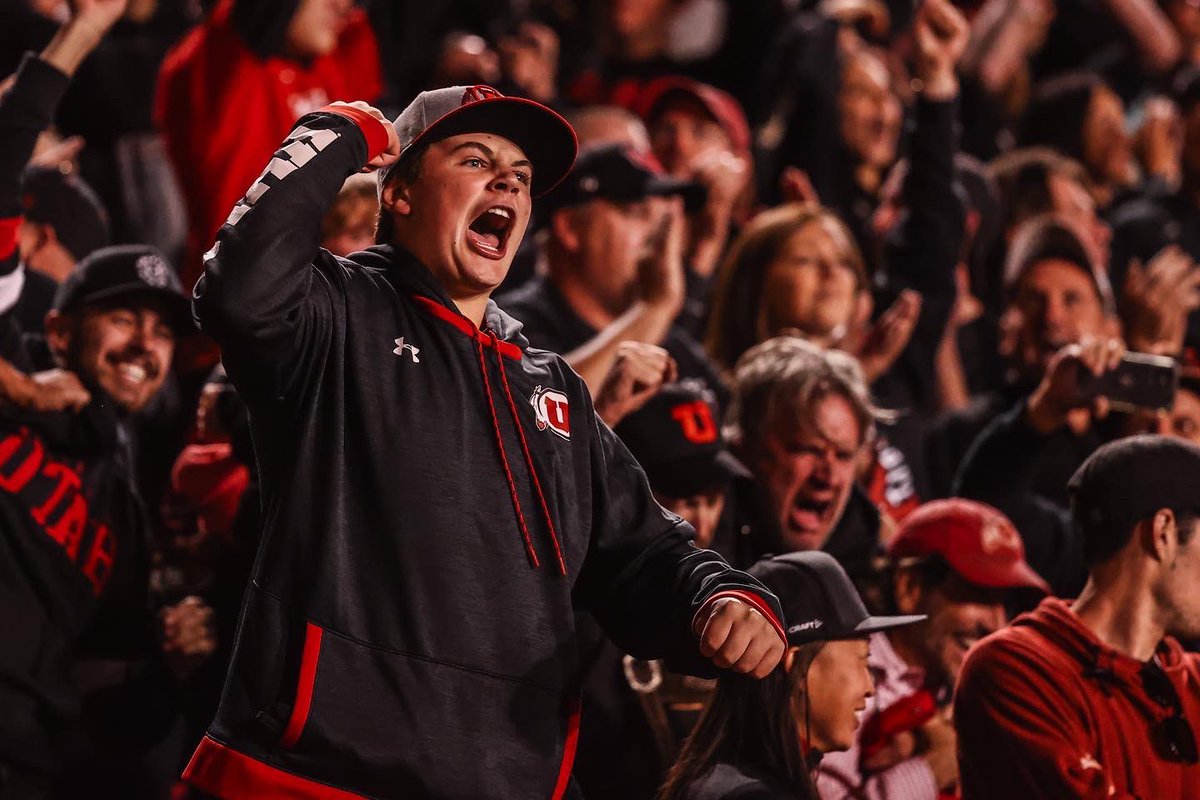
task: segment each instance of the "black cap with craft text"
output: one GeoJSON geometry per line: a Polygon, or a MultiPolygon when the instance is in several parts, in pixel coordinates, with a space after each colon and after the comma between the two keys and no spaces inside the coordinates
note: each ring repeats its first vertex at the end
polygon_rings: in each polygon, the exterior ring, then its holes
{"type": "Polygon", "coordinates": [[[873,616],[869,614],[855,587],[841,565],[829,554],[819,551],[800,551],[762,559],[747,571],[767,586],[779,600],[788,626],[786,632],[788,645],[801,645],[813,642],[844,640],[919,622],[925,619],[925,615],[889,616],[873,616]]]}

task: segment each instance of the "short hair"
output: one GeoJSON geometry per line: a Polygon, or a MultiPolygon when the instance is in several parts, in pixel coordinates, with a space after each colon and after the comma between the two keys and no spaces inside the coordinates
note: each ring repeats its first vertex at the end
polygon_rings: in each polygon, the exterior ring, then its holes
{"type": "Polygon", "coordinates": [[[994,160],[988,170],[998,192],[1002,230],[1008,230],[1030,218],[1054,211],[1054,204],[1050,189],[1050,180],[1053,175],[1059,175],[1087,186],[1087,174],[1080,163],[1048,147],[1040,146],[1013,151],[994,160]]]}
{"type": "Polygon", "coordinates": [[[1022,122],[1020,141],[1021,146],[1041,145],[1050,147],[1070,157],[1082,160],[1084,149],[1083,125],[1092,99],[1097,90],[1107,85],[1098,74],[1086,72],[1074,72],[1051,78],[1035,88],[1022,122]]]}
{"type": "Polygon", "coordinates": [[[862,369],[855,357],[842,351],[826,349],[794,335],[783,335],[768,340],[749,349],[737,363],[734,373],[734,394],[729,412],[728,438],[746,448],[754,448],[762,442],[766,428],[772,424],[780,410],[789,410],[799,417],[813,419],[817,403],[831,395],[841,396],[849,403],[861,430],[860,446],[873,436],[876,421],[892,420],[893,415],[874,405],[862,369]]]}
{"type": "Polygon", "coordinates": [[[380,204],[377,220],[375,240],[376,244],[391,244],[396,234],[390,211],[382,205],[382,194],[385,187],[395,182],[401,182],[410,185],[420,178],[424,157],[434,140],[418,142],[402,155],[401,159],[386,172],[379,181],[379,198],[380,204]]]}
{"type": "Polygon", "coordinates": [[[1031,268],[1041,262],[1051,259],[1065,261],[1077,267],[1088,276],[1105,314],[1110,315],[1115,314],[1115,303],[1113,291],[1107,275],[1099,266],[1094,263],[1086,248],[1074,231],[1049,213],[1026,221],[1020,226],[1014,239],[1004,266],[1004,281],[1006,301],[1011,302],[1016,296],[1020,285],[1031,268]]]}
{"type": "Polygon", "coordinates": [[[814,203],[790,203],[763,212],[750,221],[731,245],[717,275],[706,339],[709,355],[724,369],[730,369],[746,351],[759,341],[757,319],[768,269],[792,235],[812,222],[829,222],[841,230],[849,247],[848,257],[860,291],[868,290],[868,279],[864,262],[854,237],[845,224],[833,211],[814,203]]]}
{"type": "Polygon", "coordinates": [[[369,205],[377,211],[379,202],[377,181],[369,174],[356,173],[348,178],[343,185],[321,223],[321,239],[326,240],[342,231],[362,206],[369,205]]]}
{"type": "MultiPolygon", "coordinates": [[[[1135,526],[1144,520],[1131,524],[1107,520],[1091,520],[1084,522],[1076,518],[1074,523],[1082,535],[1083,558],[1086,566],[1090,567],[1107,562],[1118,554],[1131,540],[1135,526]]],[[[1200,506],[1191,508],[1170,509],[1175,516],[1179,543],[1183,545],[1189,542],[1200,519],[1200,506]]]]}

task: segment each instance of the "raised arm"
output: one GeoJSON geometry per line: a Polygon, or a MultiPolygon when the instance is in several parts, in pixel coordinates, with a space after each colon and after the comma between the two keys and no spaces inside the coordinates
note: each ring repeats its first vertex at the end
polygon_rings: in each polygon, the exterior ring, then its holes
{"type": "Polygon", "coordinates": [[[321,303],[312,297],[329,285],[314,275],[313,262],[319,255],[319,224],[345,179],[367,165],[380,166],[398,151],[398,136],[378,111],[362,103],[336,103],[301,118],[246,195],[236,204],[205,257],[205,269],[194,290],[194,313],[202,329],[222,346],[226,367],[241,391],[266,398],[278,397],[286,391],[297,352],[326,332],[321,303]]]}

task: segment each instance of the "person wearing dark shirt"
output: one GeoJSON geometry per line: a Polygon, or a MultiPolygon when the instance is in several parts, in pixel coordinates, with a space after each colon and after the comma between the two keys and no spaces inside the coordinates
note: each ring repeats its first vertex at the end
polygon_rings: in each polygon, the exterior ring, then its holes
{"type": "Polygon", "coordinates": [[[548,200],[553,206],[545,249],[546,274],[497,299],[500,306],[524,324],[524,333],[535,346],[562,354],[596,393],[622,342],[634,341],[663,347],[677,363],[679,377],[700,379],[724,401],[726,393],[717,371],[697,342],[674,322],[684,301],[683,210],[663,201],[683,194],[688,201],[696,195],[694,184],[663,175],[650,156],[640,155],[621,145],[609,145],[583,152],[574,170],[548,200]]]}
{"type": "Polygon", "coordinates": [[[724,667],[764,676],[782,657],[782,625],[773,595],[712,553],[690,545],[691,527],[655,504],[642,472],[608,427],[597,420],[587,387],[558,355],[529,347],[518,323],[491,301],[528,226],[534,194],[548,191],[565,176],[576,156],[576,139],[568,123],[545,106],[479,86],[458,86],[420,93],[393,123],[365,102],[337,103],[302,117],[222,227],[192,301],[197,319],[221,346],[224,366],[247,407],[259,467],[264,527],[218,712],[185,771],[185,781],[220,797],[348,794],[442,798],[576,795],[569,773],[578,729],[580,668],[573,611],[590,611],[624,648],[647,657],[667,656],[700,673],[724,667]],[[378,245],[344,260],[319,248],[320,222],[347,177],[365,168],[381,169],[378,245]]]}
{"type": "Polygon", "coordinates": [[[874,575],[874,563],[879,551],[880,512],[856,483],[861,458],[870,450],[877,420],[887,416],[873,405],[859,364],[847,353],[826,349],[794,336],[780,336],[751,348],[738,363],[734,376],[734,397],[727,417],[732,433],[733,450],[753,475],[753,480],[736,479],[712,547],[738,565],[748,567],[765,554],[818,549],[834,555],[856,581],[866,585],[874,575]]]}
{"type": "MultiPolygon", "coordinates": [[[[133,461],[133,418],[155,399],[170,369],[176,338],[193,329],[186,299],[171,267],[152,247],[103,247],[85,258],[57,290],[43,336],[23,336],[12,312],[23,273],[17,235],[22,226],[19,184],[21,170],[76,67],[124,10],[122,0],[100,0],[82,4],[40,56],[26,56],[11,88],[0,100],[0,253],[0,395],[6,403],[0,417],[0,608],[8,623],[0,657],[0,795],[27,798],[50,797],[59,772],[90,757],[90,744],[120,750],[117,741],[98,741],[84,734],[83,717],[123,691],[120,683],[102,680],[92,686],[86,708],[80,676],[96,679],[85,662],[88,658],[149,659],[135,684],[163,686],[164,671],[147,596],[149,573],[149,512],[141,498],[133,461]]],[[[106,791],[105,772],[90,770],[90,790],[106,791]]],[[[165,647],[170,655],[195,655],[173,649],[179,640],[168,630],[165,647]]],[[[141,706],[145,696],[124,698],[141,706]]],[[[140,791],[126,780],[122,788],[140,791]]]]}
{"type": "Polygon", "coordinates": [[[1081,534],[1080,553],[1087,566],[1087,585],[1075,602],[1052,598],[972,648],[964,663],[954,706],[963,797],[974,800],[1142,797],[1190,800],[1200,797],[1200,655],[1183,652],[1178,640],[1200,637],[1200,553],[1200,447],[1161,436],[1142,435],[1105,445],[1086,461],[1070,481],[1072,521],[1081,534]]]}

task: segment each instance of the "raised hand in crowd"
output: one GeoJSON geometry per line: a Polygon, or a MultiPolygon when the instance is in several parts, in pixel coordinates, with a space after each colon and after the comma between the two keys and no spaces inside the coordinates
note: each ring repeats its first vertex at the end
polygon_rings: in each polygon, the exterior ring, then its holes
{"type": "Polygon", "coordinates": [[[947,0],[925,0],[918,10],[914,24],[914,38],[916,46],[916,76],[922,83],[921,93],[926,97],[935,100],[949,100],[957,95],[959,88],[956,69],[964,54],[970,37],[970,28],[963,14],[947,0]]]}
{"type": "Polygon", "coordinates": [[[1160,252],[1144,268],[1138,260],[1129,265],[1123,290],[1122,309],[1126,329],[1125,337],[1130,348],[1134,351],[1174,356],[1182,352],[1189,314],[1200,307],[1200,266],[1178,246],[1172,245],[1160,252]]]}
{"type": "Polygon", "coordinates": [[[857,356],[868,381],[873,381],[888,371],[906,347],[914,331],[921,312],[922,298],[918,292],[905,289],[887,310],[874,322],[851,334],[839,346],[857,356]]]}
{"type": "Polygon", "coordinates": [[[1148,100],[1143,107],[1143,122],[1136,136],[1136,148],[1144,171],[1147,176],[1158,178],[1171,188],[1178,187],[1182,179],[1182,158],[1184,135],[1184,125],[1179,109],[1173,101],[1164,96],[1155,96],[1148,100]]]}
{"type": "Polygon", "coordinates": [[[91,396],[75,373],[57,368],[27,375],[17,370],[6,361],[0,359],[0,397],[8,404],[19,409],[40,413],[49,413],[80,410],[90,402],[91,396]]]}
{"type": "Polygon", "coordinates": [[[691,260],[691,268],[697,275],[708,276],[714,272],[725,250],[731,225],[738,202],[744,195],[752,179],[753,171],[748,157],[734,153],[724,148],[713,148],[696,159],[693,177],[707,189],[707,200],[704,208],[694,221],[691,260]]]}
{"type": "Polygon", "coordinates": [[[559,38],[552,28],[539,23],[525,21],[511,34],[500,39],[496,45],[503,70],[508,79],[521,88],[528,97],[544,103],[552,101],[557,93],[557,80],[559,53],[559,38]]]}
{"type": "Polygon", "coordinates": [[[789,166],[784,168],[780,176],[779,183],[780,194],[784,202],[793,203],[807,203],[820,204],[820,199],[819,195],[806,171],[794,166],[789,166]]]}
{"type": "Polygon", "coordinates": [[[186,679],[215,652],[218,645],[213,610],[200,597],[190,596],[175,605],[164,608],[158,613],[162,630],[162,651],[169,667],[178,679],[186,679]]]}
{"type": "Polygon", "coordinates": [[[665,349],[657,346],[635,341],[624,341],[618,346],[616,360],[595,395],[594,404],[596,412],[610,427],[615,427],[625,416],[638,410],[666,384],[674,381],[677,376],[677,365],[665,349]]]}
{"type": "Polygon", "coordinates": [[[43,59],[68,76],[73,75],[81,62],[99,43],[116,22],[125,14],[128,0],[72,0],[71,5],[71,17],[54,38],[43,53],[43,59]]]}
{"type": "Polygon", "coordinates": [[[1029,398],[1026,411],[1028,420],[1034,429],[1043,433],[1051,433],[1070,423],[1072,427],[1085,428],[1090,416],[1103,417],[1107,412],[1107,400],[1102,397],[1088,397],[1083,390],[1087,374],[1098,377],[1115,368],[1120,362],[1125,352],[1125,344],[1118,338],[1088,336],[1059,350],[1051,359],[1046,368],[1044,378],[1029,398]]]}
{"type": "Polygon", "coordinates": [[[859,28],[873,40],[882,40],[887,36],[891,26],[891,20],[888,6],[879,0],[822,0],[818,8],[819,12],[824,16],[835,20],[845,28],[859,28]]]}
{"type": "Polygon", "coordinates": [[[638,295],[641,300],[651,306],[668,311],[673,319],[682,307],[686,294],[686,283],[684,261],[684,252],[686,237],[686,220],[681,199],[674,199],[657,201],[662,207],[661,228],[650,244],[651,255],[642,261],[639,267],[638,295]]]}

